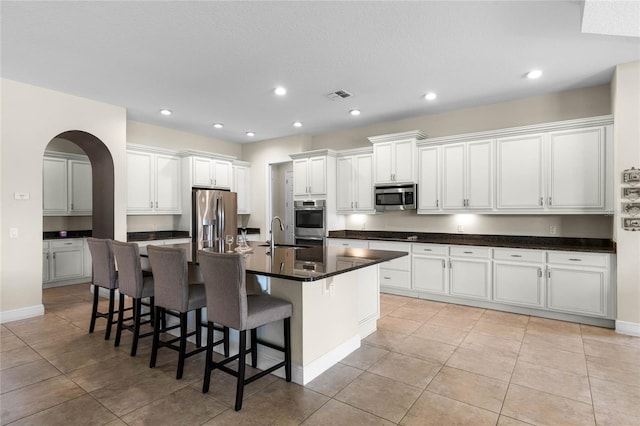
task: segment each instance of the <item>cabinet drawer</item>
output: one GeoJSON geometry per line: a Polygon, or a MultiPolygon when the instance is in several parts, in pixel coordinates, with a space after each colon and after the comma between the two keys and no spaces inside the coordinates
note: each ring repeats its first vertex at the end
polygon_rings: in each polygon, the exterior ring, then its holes
{"type": "Polygon", "coordinates": [[[364,240],[342,239],[329,238],[327,241],[328,246],[336,247],[353,248],[368,248],[368,241],[364,240]]]}
{"type": "Polygon", "coordinates": [[[602,267],[604,268],[608,267],[609,261],[609,255],[601,253],[566,252],[554,251],[549,251],[547,260],[549,264],[558,264],[578,266],[602,267]]]}
{"type": "MultiPolygon", "coordinates": [[[[372,241],[368,244],[370,249],[374,249],[394,251],[401,251],[411,253],[411,243],[391,242],[372,241]]],[[[410,256],[407,255],[381,264],[381,268],[399,270],[410,272],[410,256]]]]}
{"type": "Polygon", "coordinates": [[[544,263],[544,258],[545,252],[540,250],[533,250],[511,249],[495,248],[493,254],[493,258],[496,260],[502,260],[522,262],[529,262],[544,263]]]}
{"type": "Polygon", "coordinates": [[[411,288],[411,283],[410,272],[406,271],[402,271],[383,268],[379,268],[379,272],[380,286],[396,287],[400,288],[409,289],[411,288]]]}
{"type": "Polygon", "coordinates": [[[81,247],[83,246],[83,240],[81,239],[63,239],[59,240],[51,240],[50,243],[50,247],[53,249],[58,248],[81,247]]]}
{"type": "Polygon", "coordinates": [[[433,255],[446,256],[448,255],[449,247],[448,245],[438,244],[412,244],[412,253],[414,254],[433,255]]]}
{"type": "Polygon", "coordinates": [[[450,246],[450,256],[455,257],[466,257],[487,258],[491,258],[491,248],[486,247],[468,246],[450,246]]]}

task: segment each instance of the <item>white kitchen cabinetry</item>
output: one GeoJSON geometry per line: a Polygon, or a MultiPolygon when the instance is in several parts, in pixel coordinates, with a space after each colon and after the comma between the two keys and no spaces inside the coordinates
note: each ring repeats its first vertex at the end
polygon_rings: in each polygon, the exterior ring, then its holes
{"type": "Polygon", "coordinates": [[[493,299],[498,302],[539,308],[545,306],[545,286],[544,269],[545,255],[543,251],[513,249],[503,249],[495,248],[493,258],[493,299]]]}
{"type": "Polygon", "coordinates": [[[469,298],[488,300],[491,298],[491,249],[484,247],[460,246],[450,246],[449,272],[450,276],[450,294],[454,296],[469,298]]]}
{"type": "Polygon", "coordinates": [[[419,213],[426,212],[435,212],[441,210],[441,194],[440,190],[441,186],[441,146],[423,146],[418,149],[418,154],[419,168],[417,208],[419,213]]]}
{"type": "Polygon", "coordinates": [[[444,294],[448,294],[449,290],[449,270],[447,266],[449,247],[448,245],[427,244],[412,244],[412,288],[421,292],[444,294]]]}
{"type": "Polygon", "coordinates": [[[351,239],[327,238],[326,241],[327,246],[335,247],[352,248],[369,248],[369,243],[367,240],[351,239]]]}
{"type": "Polygon", "coordinates": [[[43,284],[58,285],[78,283],[83,279],[91,276],[91,270],[87,271],[85,265],[85,240],[81,238],[75,238],[71,239],[61,239],[47,240],[43,241],[43,284]]]}
{"type": "Polygon", "coordinates": [[[507,138],[501,138],[497,140],[497,209],[511,209],[542,210],[544,206],[544,199],[543,150],[544,134],[534,134],[507,138]]]}
{"type": "Polygon", "coordinates": [[[325,199],[328,195],[327,189],[330,188],[332,193],[334,190],[333,186],[336,173],[336,152],[331,150],[320,150],[289,155],[293,160],[293,192],[294,197],[305,199],[314,198],[325,199]]]}
{"type": "Polygon", "coordinates": [[[485,210],[491,210],[493,206],[493,140],[483,140],[443,146],[443,176],[442,181],[443,209],[448,210],[480,209],[485,210]]]}
{"type": "Polygon", "coordinates": [[[373,213],[375,210],[373,202],[373,156],[369,149],[369,152],[358,154],[354,154],[349,150],[350,155],[342,151],[337,161],[337,173],[336,186],[337,208],[338,213],[373,213]]]}
{"type": "Polygon", "coordinates": [[[234,161],[233,168],[233,183],[230,191],[237,192],[237,214],[250,214],[250,164],[245,162],[234,161]]]}
{"type": "Polygon", "coordinates": [[[547,304],[549,309],[571,313],[584,314],[595,316],[613,316],[613,309],[611,305],[613,296],[610,290],[610,256],[605,254],[573,252],[549,252],[547,262],[547,304]]]}
{"type": "Polygon", "coordinates": [[[92,211],[92,169],[87,157],[73,154],[51,152],[47,152],[43,162],[43,215],[50,216],[91,215],[92,211]]]}
{"type": "Polygon", "coordinates": [[[191,157],[193,174],[192,180],[193,186],[207,188],[211,188],[230,189],[232,180],[232,164],[229,160],[197,156],[191,157]]]}
{"type": "Polygon", "coordinates": [[[128,149],[127,154],[127,210],[128,214],[181,214],[180,195],[180,158],[174,155],[152,151],[147,151],[128,149]]]}
{"type": "MultiPolygon", "coordinates": [[[[379,281],[381,287],[390,287],[409,290],[411,287],[411,261],[410,256],[403,256],[380,264],[379,271],[379,281]]],[[[401,251],[411,253],[411,243],[395,242],[369,241],[369,248],[382,250],[401,251]]]]}
{"type": "Polygon", "coordinates": [[[578,129],[549,133],[549,182],[548,205],[549,209],[565,209],[572,210],[595,209],[601,210],[605,208],[605,127],[596,127],[594,128],[578,129]]]}
{"type": "Polygon", "coordinates": [[[370,137],[368,139],[373,145],[373,156],[374,184],[416,183],[417,179],[416,142],[425,138],[424,134],[419,131],[406,132],[370,137]]]}

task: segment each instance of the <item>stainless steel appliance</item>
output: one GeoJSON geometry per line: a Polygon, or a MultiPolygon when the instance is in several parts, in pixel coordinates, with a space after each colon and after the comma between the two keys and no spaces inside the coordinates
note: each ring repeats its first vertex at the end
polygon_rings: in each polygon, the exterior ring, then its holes
{"type": "Polygon", "coordinates": [[[296,244],[307,244],[315,242],[318,245],[323,245],[326,234],[326,219],[325,200],[304,200],[304,201],[294,201],[294,233],[296,244]],[[308,242],[301,242],[305,240],[308,242]]]}
{"type": "Polygon", "coordinates": [[[415,210],[417,207],[417,184],[400,184],[398,185],[376,185],[375,190],[375,210],[379,212],[397,210],[415,210]]]}
{"type": "Polygon", "coordinates": [[[217,190],[192,188],[192,259],[197,260],[197,252],[205,248],[213,248],[218,252],[225,252],[225,237],[229,235],[233,236],[234,244],[237,238],[237,194],[233,192],[217,190]]]}

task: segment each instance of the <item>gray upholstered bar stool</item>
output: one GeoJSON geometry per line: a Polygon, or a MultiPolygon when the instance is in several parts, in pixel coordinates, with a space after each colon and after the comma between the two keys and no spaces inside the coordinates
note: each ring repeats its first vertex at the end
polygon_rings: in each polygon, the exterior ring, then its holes
{"type": "Polygon", "coordinates": [[[133,339],[131,349],[131,357],[136,355],[139,338],[151,336],[154,332],[140,333],[141,325],[153,323],[154,299],[154,285],[153,276],[148,272],[143,272],[141,264],[139,248],[138,244],[113,241],[113,249],[118,270],[118,275],[120,299],[119,310],[124,310],[124,295],[132,298],[133,310],[132,316],[127,318],[119,314],[116,331],[115,346],[119,346],[122,330],[126,329],[133,333],[133,339]],[[143,299],[149,298],[150,312],[142,314],[143,299]],[[143,321],[143,317],[151,317],[143,321]],[[132,320],[132,324],[127,323],[132,320]]]}
{"type": "MultiPolygon", "coordinates": [[[[188,263],[186,250],[179,248],[148,246],[148,253],[154,279],[155,309],[155,318],[153,343],[150,364],[151,368],[155,367],[158,349],[163,346],[178,351],[179,355],[176,378],[181,379],[183,372],[185,359],[205,350],[201,342],[201,309],[206,306],[206,299],[204,285],[197,283],[189,283],[188,263]],[[179,319],[179,325],[161,328],[160,319],[165,312],[172,314],[176,314],[179,319]],[[160,341],[160,333],[180,327],[180,336],[166,341],[160,341]],[[187,315],[188,311],[195,311],[195,331],[187,333],[187,315]],[[187,337],[195,335],[197,348],[189,352],[186,351],[187,337]],[[179,346],[174,345],[175,341],[179,341],[179,346]]],[[[223,338],[214,344],[226,343],[224,348],[228,350],[228,330],[223,338]]]]}
{"type": "Polygon", "coordinates": [[[211,371],[217,369],[237,377],[235,410],[239,411],[242,406],[244,386],[282,367],[285,367],[285,377],[287,382],[291,382],[290,318],[292,314],[292,306],[289,302],[272,296],[266,293],[247,294],[247,278],[244,254],[223,254],[200,251],[199,256],[200,267],[205,280],[208,328],[207,341],[207,358],[204,377],[203,394],[209,391],[211,371]],[[212,326],[214,322],[239,331],[239,353],[218,362],[213,361],[213,330],[212,326]],[[257,366],[257,343],[284,352],[284,360],[269,368],[245,379],[246,354],[251,353],[253,367],[257,366]],[[257,338],[255,331],[258,327],[284,319],[284,347],[257,338]],[[251,330],[252,341],[250,349],[246,348],[246,330],[251,330]],[[238,371],[233,370],[225,365],[238,359],[238,371]]]}
{"type": "Polygon", "coordinates": [[[93,333],[95,328],[96,318],[107,318],[107,325],[105,333],[105,340],[109,340],[114,319],[115,313],[120,315],[124,312],[114,310],[115,296],[115,292],[118,287],[118,273],[116,271],[111,239],[86,238],[92,258],[92,269],[93,301],[91,319],[89,333],[93,333]],[[107,289],[109,292],[109,306],[107,312],[98,312],[99,292],[100,287],[107,289]]]}

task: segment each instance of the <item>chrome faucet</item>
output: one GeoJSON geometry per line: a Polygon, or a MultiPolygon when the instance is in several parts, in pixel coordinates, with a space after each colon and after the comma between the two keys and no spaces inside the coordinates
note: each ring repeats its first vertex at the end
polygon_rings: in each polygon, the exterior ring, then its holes
{"type": "Polygon", "coordinates": [[[269,239],[270,249],[269,254],[275,253],[274,252],[275,248],[275,244],[273,232],[273,225],[275,220],[277,219],[279,223],[281,232],[282,231],[284,231],[284,226],[283,226],[281,218],[278,216],[274,216],[272,219],[270,226],[270,232],[269,230],[270,236],[270,241],[269,239]]]}

